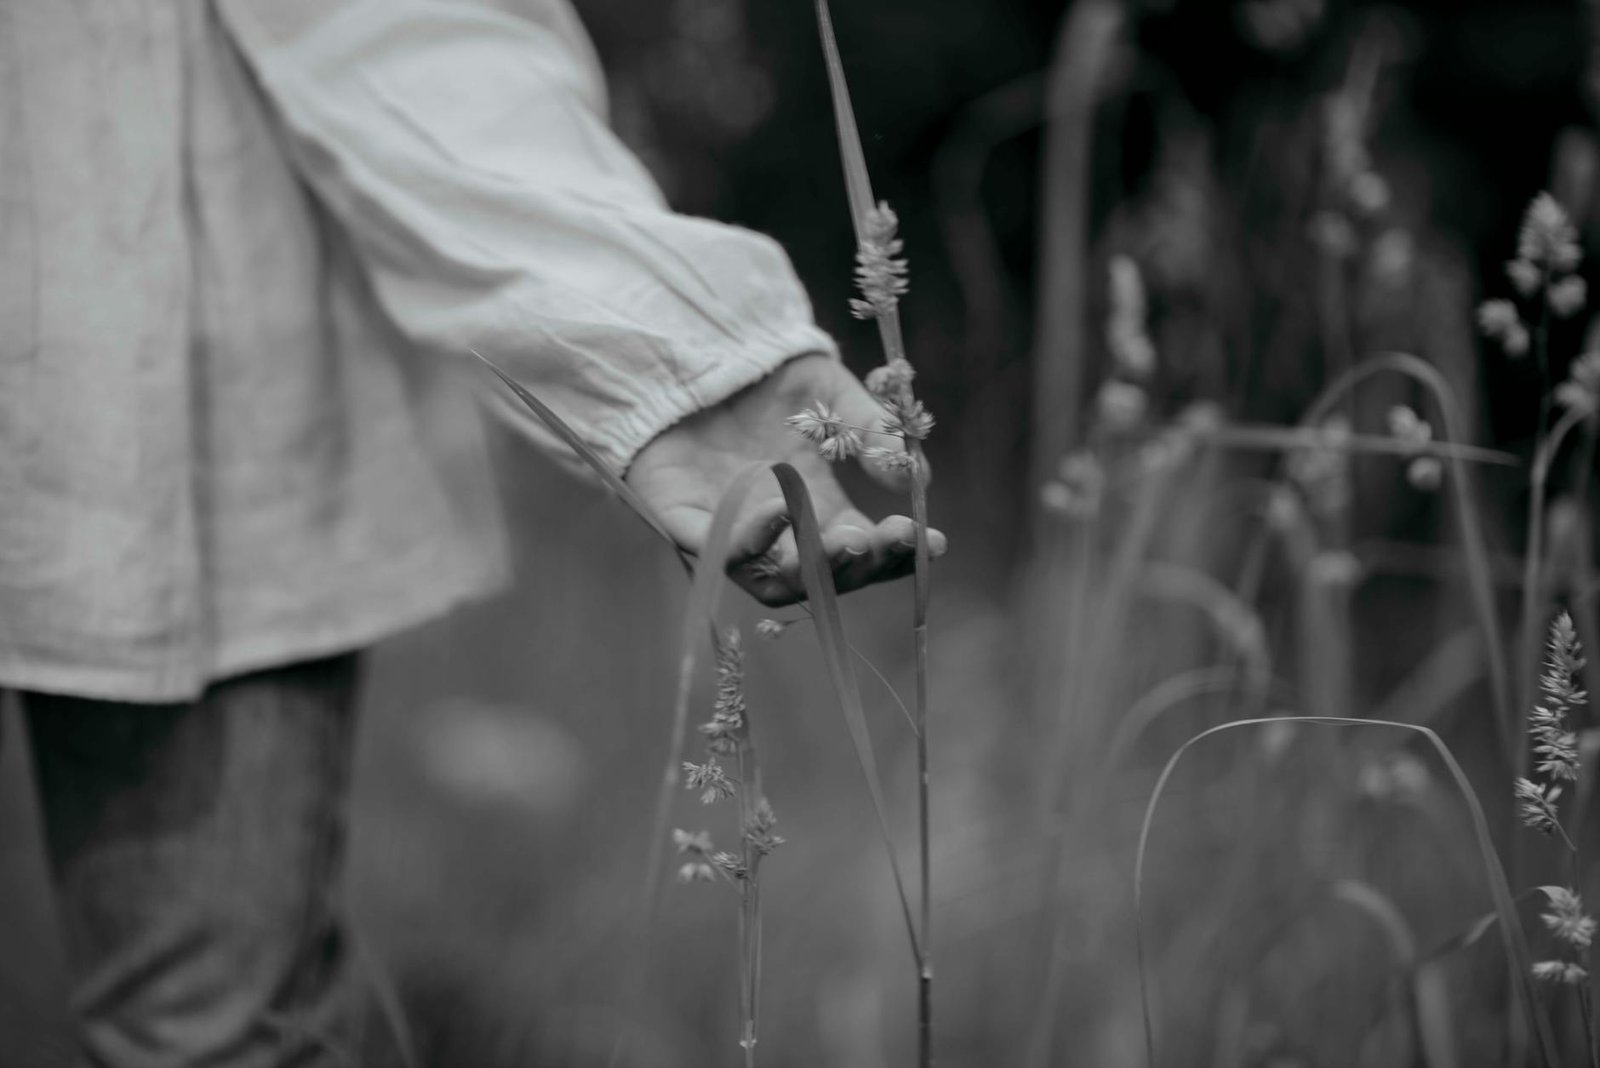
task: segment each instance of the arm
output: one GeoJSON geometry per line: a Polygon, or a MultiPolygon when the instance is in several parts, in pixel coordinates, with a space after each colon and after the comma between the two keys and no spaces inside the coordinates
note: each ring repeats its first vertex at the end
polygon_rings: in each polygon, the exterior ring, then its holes
{"type": "MultiPolygon", "coordinates": [[[[605,126],[602,85],[564,4],[546,0],[540,21],[512,17],[487,6],[440,0],[216,0],[218,10],[278,112],[299,171],[349,233],[386,313],[419,344],[457,356],[472,348],[500,364],[564,416],[606,461],[629,476],[683,543],[692,549],[724,481],[712,459],[795,458],[776,409],[770,434],[746,416],[728,434],[716,429],[720,411],[790,400],[785,383],[874,404],[837,362],[832,341],[816,327],[803,289],[778,244],[750,231],[672,213],[644,169],[605,126]]],[[[904,569],[894,552],[904,528],[880,531],[844,503],[829,512],[844,586],[904,569]]],[[[751,538],[782,528],[768,501],[750,519],[751,538]]],[[[763,599],[786,599],[768,587],[763,599]]]]}

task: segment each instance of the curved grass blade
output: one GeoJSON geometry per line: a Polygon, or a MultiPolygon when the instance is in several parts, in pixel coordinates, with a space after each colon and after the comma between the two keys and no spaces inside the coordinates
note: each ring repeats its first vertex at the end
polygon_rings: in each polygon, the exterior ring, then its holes
{"type": "Polygon", "coordinates": [[[1414,933],[1399,908],[1390,897],[1366,881],[1353,879],[1338,879],[1329,888],[1330,898],[1366,914],[1384,934],[1398,965],[1408,969],[1415,963],[1417,956],[1417,945],[1414,933]]]}
{"type": "Polygon", "coordinates": [[[1389,728],[1414,732],[1426,738],[1447,768],[1467,807],[1500,928],[1514,989],[1535,1035],[1540,1063],[1550,1068],[1556,1064],[1553,1039],[1543,1013],[1539,1010],[1533,985],[1531,955],[1516,913],[1516,905],[1494,845],[1485,814],[1462,768],[1437,733],[1426,727],[1394,721],[1358,720],[1310,716],[1256,718],[1236,721],[1210,728],[1189,739],[1170,757],[1158,778],[1143,816],[1135,861],[1134,910],[1139,989],[1145,1030],[1148,1065],[1155,1068],[1156,1051],[1148,985],[1142,920],[1144,875],[1149,837],[1157,807],[1166,786],[1180,761],[1191,748],[1214,735],[1237,729],[1281,723],[1301,723],[1339,728],[1389,728]]]}
{"type": "Polygon", "coordinates": [[[1410,925],[1394,901],[1375,886],[1362,880],[1340,879],[1329,888],[1331,898],[1366,914],[1385,935],[1401,972],[1399,978],[1423,1063],[1429,1068],[1455,1068],[1459,1061],[1451,1017],[1447,987],[1442,969],[1437,963],[1419,959],[1417,941],[1410,925]]]}
{"type": "Polygon", "coordinates": [[[475,350],[468,349],[470,353],[486,365],[546,427],[566,444],[592,469],[608,488],[614,492],[660,537],[675,550],[686,570],[692,571],[693,555],[682,549],[661,524],[651,508],[606,463],[556,412],[526,389],[499,366],[475,350]]]}
{"type": "MultiPolygon", "coordinates": [[[[1514,710],[1511,677],[1496,604],[1494,583],[1482,525],[1475,512],[1475,500],[1466,465],[1458,455],[1448,457],[1453,488],[1451,496],[1466,566],[1468,586],[1474,613],[1484,634],[1487,667],[1502,749],[1508,757],[1518,751],[1518,715],[1514,710]]],[[[1421,385],[1432,397],[1444,428],[1443,441],[1463,442],[1463,427],[1455,397],[1446,378],[1434,367],[1415,355],[1398,352],[1379,353],[1345,372],[1327,386],[1302,418],[1302,425],[1319,425],[1346,394],[1365,379],[1387,372],[1406,376],[1421,385]]]]}
{"type": "Polygon", "coordinates": [[[863,236],[863,224],[874,205],[871,182],[843,68],[827,0],[816,0],[816,11],[827,69],[845,178],[847,195],[858,240],[863,236]]]}
{"type": "Polygon", "coordinates": [[[922,947],[889,830],[882,786],[857,682],[852,669],[831,571],[822,543],[815,511],[803,479],[793,467],[783,462],[771,466],[786,499],[799,553],[802,576],[813,611],[814,624],[827,669],[844,714],[873,805],[902,908],[912,951],[920,969],[923,960],[922,947]]]}

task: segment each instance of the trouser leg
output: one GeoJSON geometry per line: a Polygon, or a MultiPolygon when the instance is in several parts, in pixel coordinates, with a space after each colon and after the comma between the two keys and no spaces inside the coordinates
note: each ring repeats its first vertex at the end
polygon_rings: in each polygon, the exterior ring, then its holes
{"type": "Polygon", "coordinates": [[[346,802],[359,672],[358,656],[348,655],[245,676],[215,684],[193,705],[133,705],[36,694],[24,697],[85,1062],[95,1068],[273,1068],[350,1065],[352,999],[339,917],[346,802]]]}

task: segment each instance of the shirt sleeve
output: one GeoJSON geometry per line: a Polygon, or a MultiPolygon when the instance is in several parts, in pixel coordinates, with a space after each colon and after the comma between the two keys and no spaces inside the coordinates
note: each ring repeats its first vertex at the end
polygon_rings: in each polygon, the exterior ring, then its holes
{"type": "Polygon", "coordinates": [[[564,417],[620,473],[650,439],[686,415],[719,402],[795,356],[836,350],[815,323],[807,297],[778,243],[752,231],[672,212],[647,172],[605,124],[603,84],[588,44],[563,0],[535,0],[533,18],[452,0],[215,0],[218,12],[277,110],[299,172],[350,234],[384,309],[407,335],[426,348],[459,355],[475,350],[499,364],[564,417]]]}

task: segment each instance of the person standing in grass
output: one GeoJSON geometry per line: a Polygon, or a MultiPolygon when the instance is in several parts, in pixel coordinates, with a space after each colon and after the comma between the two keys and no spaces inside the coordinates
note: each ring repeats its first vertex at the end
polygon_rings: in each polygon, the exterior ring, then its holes
{"type": "MultiPolygon", "coordinates": [[[[606,128],[603,81],[566,0],[54,0],[0,0],[0,686],[19,693],[29,725],[85,1063],[110,1068],[331,1064],[355,1014],[337,912],[345,801],[362,650],[383,637],[502,588],[508,569],[483,450],[430,451],[424,429],[467,401],[455,378],[476,350],[507,369],[556,410],[639,492],[688,551],[701,548],[716,500],[735,472],[753,459],[788,459],[809,481],[843,590],[908,573],[914,529],[904,516],[873,523],[850,504],[822,459],[782,421],[820,399],[852,423],[875,423],[880,407],[839,361],[780,248],[762,235],[672,213],[645,171],[606,128]]],[[[794,600],[801,585],[780,497],[750,503],[725,566],[740,585],[768,604],[794,600]]]]}

